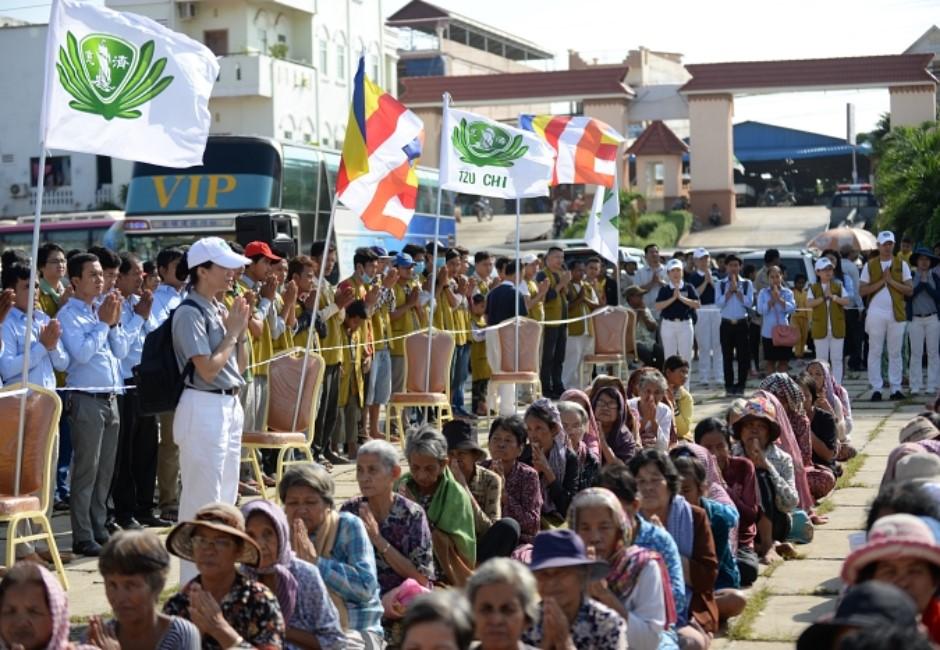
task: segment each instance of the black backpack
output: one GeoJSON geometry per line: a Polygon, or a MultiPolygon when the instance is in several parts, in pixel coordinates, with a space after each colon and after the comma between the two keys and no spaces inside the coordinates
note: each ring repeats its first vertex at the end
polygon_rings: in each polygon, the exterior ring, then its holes
{"type": "MultiPolygon", "coordinates": [[[[180,397],[185,386],[185,378],[193,379],[194,366],[189,360],[181,372],[176,359],[172,336],[172,322],[177,306],[162,324],[146,336],[143,345],[140,363],[132,368],[138,399],[140,414],[148,416],[152,416],[175,411],[180,397]]],[[[205,316],[201,307],[194,301],[187,299],[179,304],[194,306],[205,316]]]]}

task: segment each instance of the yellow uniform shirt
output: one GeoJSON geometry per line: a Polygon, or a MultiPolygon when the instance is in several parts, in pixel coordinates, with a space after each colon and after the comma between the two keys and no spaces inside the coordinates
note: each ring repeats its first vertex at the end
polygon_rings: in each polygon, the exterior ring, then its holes
{"type": "MultiPolygon", "coordinates": [[[[417,304],[415,307],[407,310],[395,320],[389,317],[391,341],[389,345],[391,356],[404,356],[404,337],[421,329],[418,314],[420,308],[417,304]]],[[[403,307],[407,303],[409,295],[415,291],[420,291],[420,287],[416,287],[410,280],[403,283],[399,282],[393,287],[396,309],[403,307]]]]}
{"type": "MultiPolygon", "coordinates": [[[[321,353],[327,366],[341,364],[343,338],[341,332],[342,324],[345,317],[345,311],[338,309],[326,319],[327,334],[322,343],[321,353]]],[[[325,280],[319,294],[318,301],[319,309],[323,310],[335,304],[335,288],[325,280]]]]}
{"type": "MultiPolygon", "coordinates": [[[[534,320],[541,321],[545,321],[544,306],[542,300],[528,309],[528,317],[534,320]]],[[[527,280],[526,283],[529,293],[530,298],[535,298],[538,293],[538,284],[533,280],[527,280]]]]}
{"type": "MultiPolygon", "coordinates": [[[[268,362],[274,354],[274,346],[271,329],[268,317],[264,317],[261,335],[257,337],[252,336],[250,332],[248,332],[252,350],[252,356],[255,364],[262,364],[254,368],[254,375],[259,376],[268,376],[268,362]]],[[[238,283],[242,293],[252,289],[242,278],[238,283]]],[[[270,309],[276,309],[276,302],[273,300],[270,309]]],[[[259,292],[258,297],[260,303],[261,298],[259,292]]]]}
{"type": "MultiPolygon", "coordinates": [[[[587,301],[596,303],[597,299],[593,288],[586,282],[575,283],[573,282],[569,285],[568,292],[568,300],[573,301],[582,290],[587,301]]],[[[568,335],[573,336],[594,335],[592,319],[585,319],[572,322],[568,324],[568,335]]],[[[589,315],[592,310],[584,301],[569,308],[568,318],[579,318],[589,315]]]]}
{"type": "Polygon", "coordinates": [[[342,351],[342,361],[340,387],[338,398],[338,405],[343,408],[349,403],[349,399],[353,396],[353,388],[355,388],[355,398],[361,408],[364,403],[363,353],[364,349],[361,344],[361,328],[350,334],[343,325],[341,331],[342,351]]]}

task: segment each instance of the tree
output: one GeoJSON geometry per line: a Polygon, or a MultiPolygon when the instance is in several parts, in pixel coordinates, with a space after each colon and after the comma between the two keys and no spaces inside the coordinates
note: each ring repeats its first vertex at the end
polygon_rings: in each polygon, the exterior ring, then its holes
{"type": "Polygon", "coordinates": [[[876,191],[883,207],[878,224],[918,241],[931,243],[940,240],[940,125],[936,122],[929,122],[917,127],[896,127],[881,140],[882,152],[876,191]]]}

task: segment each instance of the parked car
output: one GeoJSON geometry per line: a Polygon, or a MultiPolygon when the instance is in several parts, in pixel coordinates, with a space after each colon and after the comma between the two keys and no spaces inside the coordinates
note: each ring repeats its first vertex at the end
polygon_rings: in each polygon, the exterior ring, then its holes
{"type": "Polygon", "coordinates": [[[829,204],[830,216],[830,228],[836,228],[845,225],[857,227],[861,226],[869,230],[873,228],[880,209],[878,202],[873,192],[871,184],[850,184],[848,185],[839,185],[829,204]]]}
{"type": "MultiPolygon", "coordinates": [[[[809,281],[813,281],[815,277],[814,265],[815,261],[813,254],[805,249],[780,249],[781,258],[779,264],[783,270],[787,284],[792,288],[796,275],[801,274],[805,275],[809,281]]],[[[740,255],[744,265],[753,264],[758,270],[764,266],[764,250],[750,252],[740,255]]]]}

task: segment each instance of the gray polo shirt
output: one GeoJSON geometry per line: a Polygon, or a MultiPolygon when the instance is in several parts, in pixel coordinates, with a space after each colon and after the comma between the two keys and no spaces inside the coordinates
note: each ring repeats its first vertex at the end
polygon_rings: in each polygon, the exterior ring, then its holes
{"type": "MultiPolygon", "coordinates": [[[[172,324],[172,336],[175,353],[181,371],[192,357],[201,355],[210,356],[221,343],[225,334],[223,319],[226,313],[224,306],[215,300],[210,301],[193,289],[186,297],[201,306],[202,311],[191,305],[181,304],[174,314],[172,324]]],[[[185,379],[186,386],[200,390],[230,389],[244,385],[244,381],[239,371],[237,363],[237,354],[233,352],[224,366],[211,383],[207,383],[196,371],[191,379],[185,379]]]]}

